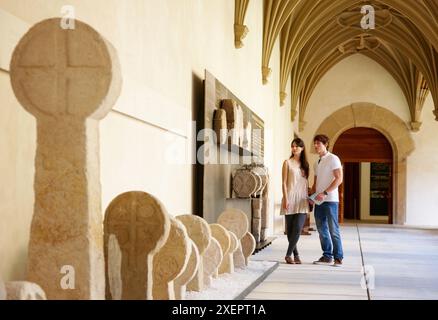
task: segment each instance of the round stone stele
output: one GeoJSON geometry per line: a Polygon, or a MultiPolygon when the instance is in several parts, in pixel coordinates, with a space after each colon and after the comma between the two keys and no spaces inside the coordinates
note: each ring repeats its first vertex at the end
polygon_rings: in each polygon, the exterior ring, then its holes
{"type": "Polygon", "coordinates": [[[199,254],[202,256],[210,243],[211,237],[211,232],[210,227],[206,221],[202,218],[198,216],[194,215],[182,215],[174,217],[183,223],[187,230],[188,235],[193,241],[198,248],[199,254]]]}
{"type": "Polygon", "coordinates": [[[169,283],[177,278],[185,269],[191,254],[191,244],[186,229],[182,223],[175,219],[171,218],[171,228],[170,233],[165,245],[161,248],[159,252],[154,255],[153,272],[153,292],[152,296],[154,300],[163,300],[174,299],[173,285],[171,289],[173,292],[169,292],[169,283]]]}
{"type": "Polygon", "coordinates": [[[18,281],[16,282],[6,282],[5,286],[7,294],[7,300],[47,300],[46,295],[43,289],[38,285],[34,283],[22,281],[18,281]]]}
{"type": "Polygon", "coordinates": [[[254,252],[256,248],[256,241],[253,235],[249,232],[248,231],[242,239],[241,238],[241,243],[243,254],[245,258],[246,262],[247,265],[248,263],[248,259],[254,252]]]}
{"type": "Polygon", "coordinates": [[[122,300],[122,279],[121,275],[122,263],[122,253],[116,237],[113,233],[109,237],[107,247],[107,284],[109,293],[112,300],[122,300]]]}
{"type": "Polygon", "coordinates": [[[252,196],[257,190],[258,185],[261,184],[261,180],[259,181],[257,176],[249,170],[238,170],[233,178],[233,189],[236,194],[238,198],[248,198],[252,196]]]}
{"type": "Polygon", "coordinates": [[[214,238],[212,238],[210,242],[210,244],[205,253],[203,257],[204,279],[204,283],[205,281],[208,286],[209,282],[208,276],[209,277],[217,270],[221,263],[223,258],[223,253],[220,245],[218,241],[214,238]]]}
{"type": "MultiPolygon", "coordinates": [[[[153,277],[148,278],[148,273],[152,271],[152,258],[165,244],[169,236],[171,225],[169,216],[164,206],[156,197],[144,192],[133,191],[122,194],[117,197],[111,202],[106,211],[104,225],[105,254],[106,264],[107,284],[108,282],[108,244],[110,235],[115,235],[122,254],[121,272],[122,282],[122,299],[141,300],[146,299],[146,294],[152,292],[152,283],[147,281],[153,277]]],[[[108,287],[107,289],[107,295],[109,295],[108,287]]]]}
{"type": "Polygon", "coordinates": [[[225,227],[227,230],[232,231],[236,235],[239,241],[245,234],[248,230],[249,226],[248,218],[244,212],[238,209],[227,209],[220,215],[218,219],[218,223],[225,227]]]}
{"type": "Polygon", "coordinates": [[[260,177],[262,182],[261,185],[261,187],[257,190],[256,194],[259,194],[266,188],[268,181],[267,171],[262,167],[256,167],[252,168],[252,171],[260,177]]]}
{"type": "Polygon", "coordinates": [[[230,236],[226,228],[219,224],[210,224],[210,228],[212,233],[212,237],[216,239],[219,243],[221,247],[223,254],[224,255],[228,253],[230,249],[231,241],[230,236]]]}
{"type": "Polygon", "coordinates": [[[192,250],[187,264],[185,269],[174,281],[175,294],[175,298],[178,300],[184,299],[185,286],[195,277],[200,261],[200,257],[198,249],[194,242],[190,238],[189,240],[192,250]]]}
{"type": "Polygon", "coordinates": [[[230,235],[230,247],[229,254],[234,254],[234,252],[238,249],[239,245],[239,241],[234,232],[230,231],[228,231],[230,235]]]}
{"type": "Polygon", "coordinates": [[[15,48],[10,65],[10,73],[12,88],[18,100],[23,107],[37,118],[48,116],[72,116],[84,119],[90,117],[97,119],[103,119],[114,105],[120,93],[122,84],[120,67],[115,50],[98,32],[88,25],[75,19],[75,30],[61,28],[61,18],[51,18],[36,24],[26,33],[15,48]]]}

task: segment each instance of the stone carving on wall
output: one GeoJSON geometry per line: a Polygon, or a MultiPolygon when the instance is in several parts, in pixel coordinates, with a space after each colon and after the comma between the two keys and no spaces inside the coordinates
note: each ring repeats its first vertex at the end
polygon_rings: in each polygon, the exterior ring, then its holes
{"type": "Polygon", "coordinates": [[[261,178],[250,170],[245,168],[243,168],[235,171],[235,172],[232,178],[233,190],[235,194],[238,198],[249,198],[254,195],[262,183],[261,178]]]}
{"type": "Polygon", "coordinates": [[[121,300],[139,300],[152,299],[153,277],[153,257],[165,244],[170,233],[171,225],[169,216],[163,204],[155,197],[143,192],[128,192],[118,196],[111,202],[106,211],[104,225],[105,231],[104,235],[106,266],[106,271],[107,295],[107,299],[112,299],[112,293],[120,291],[109,287],[114,284],[121,283],[121,300]],[[121,272],[112,271],[112,276],[120,275],[120,279],[109,280],[109,268],[111,261],[107,258],[118,255],[108,252],[115,247],[114,243],[109,246],[110,235],[115,235],[121,254],[121,272]]]}
{"type": "Polygon", "coordinates": [[[261,211],[263,202],[261,199],[257,198],[252,200],[252,233],[257,243],[259,243],[261,239],[261,235],[262,221],[261,216],[262,218],[261,211]]]}
{"type": "Polygon", "coordinates": [[[43,21],[33,26],[22,38],[14,50],[10,66],[10,77],[13,90],[19,102],[37,121],[37,145],[35,161],[35,201],[28,252],[28,280],[40,284],[49,299],[105,299],[104,263],[102,240],[103,236],[101,210],[98,122],[108,114],[118,98],[121,88],[121,73],[115,50],[99,33],[83,22],[75,20],[75,30],[63,29],[59,17],[43,21]],[[64,290],[60,285],[59,275],[65,264],[75,268],[75,290],[64,290]]]}
{"type": "Polygon", "coordinates": [[[241,198],[252,198],[252,213],[251,211],[252,220],[250,224],[252,228],[252,233],[255,238],[257,243],[263,242],[267,240],[267,231],[269,219],[269,174],[267,168],[262,164],[253,163],[249,165],[244,165],[236,170],[232,178],[232,188],[236,197],[241,198]]]}
{"type": "Polygon", "coordinates": [[[242,147],[247,150],[251,152],[252,150],[252,126],[251,122],[247,119],[244,124],[243,137],[242,147]]]}
{"type": "Polygon", "coordinates": [[[229,132],[229,143],[237,146],[241,146],[243,142],[243,112],[242,107],[238,105],[236,101],[232,99],[224,99],[221,103],[221,108],[226,111],[227,128],[229,132]]]}
{"type": "Polygon", "coordinates": [[[214,114],[213,127],[216,134],[218,144],[226,144],[227,142],[228,135],[227,122],[227,118],[226,111],[223,109],[217,109],[219,110],[215,110],[214,114]]]}
{"type": "Polygon", "coordinates": [[[153,260],[153,287],[152,298],[155,300],[175,300],[174,284],[173,281],[182,274],[185,270],[191,254],[192,244],[186,230],[185,226],[179,221],[171,217],[171,226],[170,233],[165,245],[161,248],[159,252],[154,255],[153,260]]]}
{"type": "Polygon", "coordinates": [[[187,289],[191,291],[202,291],[204,287],[204,282],[203,277],[204,273],[203,266],[203,258],[204,254],[208,247],[210,243],[211,237],[211,231],[209,226],[207,222],[203,219],[197,216],[193,215],[180,215],[175,218],[183,223],[187,230],[189,236],[193,241],[197,247],[199,252],[200,258],[200,262],[195,277],[187,284],[187,289]]]}
{"type": "Polygon", "coordinates": [[[195,276],[199,266],[200,262],[200,257],[198,249],[194,242],[190,239],[189,239],[192,249],[191,254],[187,263],[186,267],[182,273],[174,280],[174,284],[175,300],[185,300],[187,285],[195,276]]]}

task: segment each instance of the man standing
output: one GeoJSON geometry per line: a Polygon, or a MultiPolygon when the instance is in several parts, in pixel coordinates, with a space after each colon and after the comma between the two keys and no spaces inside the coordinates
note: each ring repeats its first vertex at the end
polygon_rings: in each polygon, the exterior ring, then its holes
{"type": "Polygon", "coordinates": [[[341,266],[343,258],[343,251],[338,219],[339,199],[338,188],[343,180],[343,175],[341,162],[339,158],[328,151],[329,143],[329,138],[324,135],[317,135],[314,139],[314,147],[319,156],[319,161],[315,163],[314,170],[315,174],[312,192],[317,194],[316,199],[319,202],[323,202],[319,205],[315,205],[315,220],[320,239],[323,255],[319,260],[314,262],[315,264],[341,266]]]}

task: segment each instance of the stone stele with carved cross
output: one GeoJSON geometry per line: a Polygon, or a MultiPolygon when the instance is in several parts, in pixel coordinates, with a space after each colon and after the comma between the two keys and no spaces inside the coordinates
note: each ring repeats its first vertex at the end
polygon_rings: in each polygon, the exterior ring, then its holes
{"type": "Polygon", "coordinates": [[[25,34],[16,47],[11,60],[10,73],[13,90],[20,104],[37,119],[37,144],[34,187],[35,195],[34,213],[31,227],[28,258],[28,280],[41,286],[49,299],[105,299],[105,291],[102,214],[101,209],[101,191],[99,171],[99,142],[98,121],[104,118],[114,105],[121,91],[121,73],[115,50],[103,37],[87,24],[75,20],[75,29],[63,29],[60,18],[52,18],[36,24],[25,34]]]}

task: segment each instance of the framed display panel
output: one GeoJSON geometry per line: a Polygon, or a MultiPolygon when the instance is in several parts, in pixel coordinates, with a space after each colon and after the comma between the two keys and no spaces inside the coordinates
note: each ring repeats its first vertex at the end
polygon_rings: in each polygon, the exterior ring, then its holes
{"type": "Polygon", "coordinates": [[[196,172],[197,196],[197,214],[201,216],[210,223],[216,222],[219,215],[227,208],[226,199],[231,198],[232,194],[231,185],[232,173],[244,164],[248,164],[252,162],[263,163],[264,151],[264,121],[224,85],[210,73],[206,70],[204,85],[204,104],[199,112],[199,118],[197,124],[197,156],[198,158],[196,172]],[[214,129],[214,112],[220,109],[224,100],[233,100],[241,107],[243,115],[244,122],[249,122],[252,128],[251,133],[251,141],[250,148],[246,149],[239,145],[230,143],[229,139],[223,144],[217,139],[214,129]]]}

